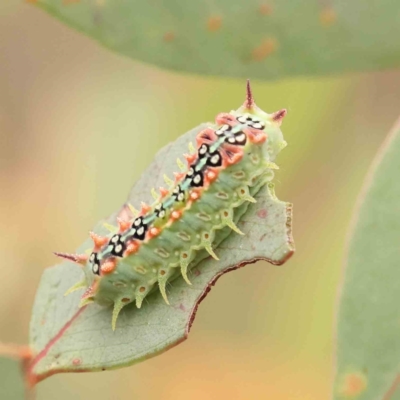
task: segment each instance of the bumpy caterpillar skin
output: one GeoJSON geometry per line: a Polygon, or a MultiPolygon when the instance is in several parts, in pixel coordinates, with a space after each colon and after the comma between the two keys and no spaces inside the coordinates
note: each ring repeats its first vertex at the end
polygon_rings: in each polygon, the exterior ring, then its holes
{"type": "Polygon", "coordinates": [[[104,305],[113,305],[112,328],[115,329],[118,315],[122,307],[134,301],[139,309],[145,297],[158,288],[167,304],[166,283],[181,275],[189,285],[188,271],[207,255],[218,259],[213,249],[232,231],[242,234],[236,224],[247,209],[248,204],[256,201],[252,196],[274,176],[271,170],[278,167],[270,161],[271,150],[268,140],[268,131],[279,126],[287,110],[282,110],[272,114],[265,113],[255,105],[248,81],[246,102],[238,110],[219,114],[216,118],[216,125],[200,132],[196,139],[197,145],[189,155],[185,155],[187,166],[179,165],[184,172],[176,174],[174,181],[165,180],[171,185],[169,189],[160,188],[160,194],[152,193],[156,199],[152,205],[143,204],[140,213],[131,207],[133,217],[129,219],[118,219],[119,228],[110,227],[111,233],[103,238],[91,232],[94,247],[89,254],[79,255],[56,253],[57,255],[81,264],[86,278],[71,288],[67,293],[86,287],[80,306],[94,302],[104,305]]]}

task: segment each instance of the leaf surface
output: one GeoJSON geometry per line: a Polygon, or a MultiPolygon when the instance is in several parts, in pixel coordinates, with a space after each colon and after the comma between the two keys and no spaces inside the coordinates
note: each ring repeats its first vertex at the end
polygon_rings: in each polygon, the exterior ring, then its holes
{"type": "MultiPolygon", "coordinates": [[[[82,278],[82,271],[76,265],[66,262],[45,270],[36,297],[31,320],[30,343],[35,355],[29,369],[30,380],[37,382],[55,373],[62,372],[104,370],[129,365],[161,353],[183,341],[188,335],[199,303],[222,274],[262,258],[274,264],[283,264],[294,251],[291,233],[291,205],[276,199],[273,189],[273,184],[269,184],[256,195],[257,203],[252,204],[240,221],[239,226],[246,236],[232,234],[215,249],[221,261],[216,261],[209,257],[196,266],[189,275],[192,285],[187,285],[181,277],[171,282],[168,291],[170,306],[166,305],[159,292],[149,295],[140,310],[131,305],[124,308],[121,312],[115,333],[111,328],[111,309],[92,304],[78,310],[81,293],[76,292],[64,298],[65,291],[82,278]]],[[[189,141],[193,141],[197,133],[208,125],[203,124],[177,139],[159,152],[154,161],[135,185],[127,200],[137,207],[141,201],[150,201],[150,188],[161,186],[164,172],[170,175],[176,168],[176,158],[187,151],[189,141]]],[[[274,155],[281,149],[284,142],[281,131],[277,128],[268,135],[274,155]]],[[[77,251],[83,251],[93,245],[89,238],[77,251]]],[[[98,233],[105,233],[103,224],[99,223],[94,230],[98,233]]],[[[117,212],[106,221],[115,224],[117,212]]]]}
{"type": "Polygon", "coordinates": [[[399,175],[400,169],[400,119],[380,150],[372,166],[359,199],[359,211],[351,235],[344,282],[341,295],[338,319],[337,374],[334,392],[334,399],[381,400],[399,399],[399,391],[395,396],[396,388],[399,383],[400,363],[400,183],[399,175]]]}
{"type": "Polygon", "coordinates": [[[144,1],[132,0],[33,0],[35,4],[70,26],[91,37],[110,49],[126,56],[172,70],[203,74],[265,79],[275,79],[287,76],[335,74],[348,71],[370,71],[400,66],[400,29],[398,0],[366,1],[362,0],[342,1],[308,1],[292,0],[288,1],[228,0],[201,1],[175,0],[166,2],[162,0],[144,1]]]}

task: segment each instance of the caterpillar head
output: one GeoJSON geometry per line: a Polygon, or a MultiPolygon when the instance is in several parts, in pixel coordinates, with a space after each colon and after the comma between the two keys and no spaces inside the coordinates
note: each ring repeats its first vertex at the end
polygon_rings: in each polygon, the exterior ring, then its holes
{"type": "Polygon", "coordinates": [[[276,156],[287,144],[283,137],[280,127],[283,119],[287,115],[287,110],[283,109],[271,114],[266,113],[255,104],[249,80],[248,79],[247,86],[246,99],[242,106],[235,110],[233,110],[229,113],[220,113],[216,118],[216,125],[223,125],[215,132],[218,134],[231,129],[236,126],[241,125],[242,129],[253,143],[263,143],[268,138],[266,145],[270,160],[274,160],[276,156]]]}

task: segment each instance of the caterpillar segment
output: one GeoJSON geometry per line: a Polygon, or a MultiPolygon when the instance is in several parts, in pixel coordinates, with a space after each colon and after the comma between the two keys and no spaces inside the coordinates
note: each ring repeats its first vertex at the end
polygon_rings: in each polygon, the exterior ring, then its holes
{"type": "Polygon", "coordinates": [[[107,306],[113,305],[112,329],[115,330],[118,316],[123,307],[131,303],[140,308],[147,295],[158,288],[165,302],[169,304],[166,287],[169,282],[180,276],[190,285],[189,270],[207,256],[218,260],[218,245],[231,231],[243,235],[237,224],[249,205],[256,202],[254,195],[266,184],[272,180],[273,172],[277,167],[273,159],[284,143],[279,128],[287,110],[282,110],[269,115],[256,106],[248,82],[246,101],[238,110],[216,115],[216,125],[200,132],[196,138],[196,147],[189,143],[189,154],[183,155],[187,163],[177,160],[180,172],[176,173],[173,181],[164,174],[164,179],[168,189],[160,188],[159,192],[152,190],[154,203],[150,205],[142,203],[140,212],[129,205],[132,218],[118,218],[118,227],[106,226],[110,232],[106,237],[91,233],[94,244],[89,256],[60,253],[54,254],[82,265],[86,279],[74,285],[66,294],[85,287],[80,306],[94,302],[107,306]]]}

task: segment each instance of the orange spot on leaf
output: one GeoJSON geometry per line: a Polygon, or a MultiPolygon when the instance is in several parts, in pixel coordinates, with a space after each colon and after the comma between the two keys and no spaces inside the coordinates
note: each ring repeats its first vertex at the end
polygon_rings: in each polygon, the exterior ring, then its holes
{"type": "Polygon", "coordinates": [[[276,39],[274,38],[265,38],[260,45],[253,49],[252,54],[252,59],[255,61],[261,61],[276,51],[278,47],[278,43],[276,39]]]}
{"type": "Polygon", "coordinates": [[[207,22],[207,27],[208,31],[213,32],[217,31],[221,28],[222,24],[222,18],[219,16],[218,16],[209,17],[209,18],[207,22]]]}
{"type": "Polygon", "coordinates": [[[351,399],[358,397],[367,387],[367,378],[363,373],[359,372],[354,372],[345,374],[343,377],[338,390],[340,396],[351,399]]]}
{"type": "Polygon", "coordinates": [[[176,36],[174,32],[170,31],[164,34],[163,39],[166,42],[172,42],[175,38],[176,36]]]}
{"type": "Polygon", "coordinates": [[[272,14],[272,10],[273,11],[271,6],[267,4],[262,4],[259,6],[259,10],[260,14],[267,16],[272,14]]]}
{"type": "Polygon", "coordinates": [[[336,13],[332,8],[328,7],[329,8],[326,8],[320,13],[319,18],[321,25],[325,27],[328,27],[332,25],[336,22],[337,18],[337,14],[336,13]]]}

